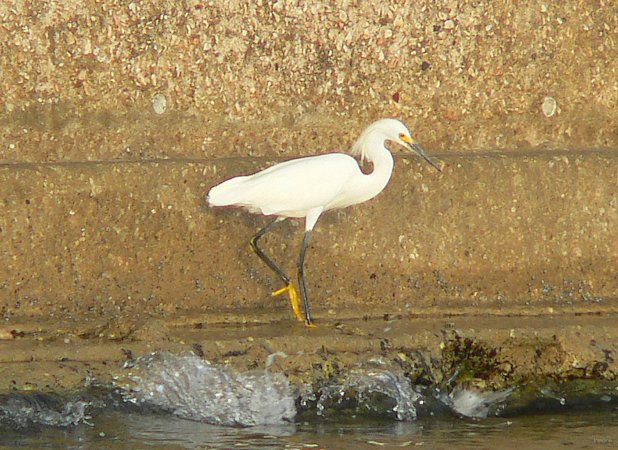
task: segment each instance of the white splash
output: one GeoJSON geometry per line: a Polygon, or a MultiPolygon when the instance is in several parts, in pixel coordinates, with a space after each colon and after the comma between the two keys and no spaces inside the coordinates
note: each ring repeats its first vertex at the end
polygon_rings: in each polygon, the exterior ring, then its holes
{"type": "Polygon", "coordinates": [[[495,412],[499,406],[512,394],[513,388],[501,391],[482,391],[457,387],[449,393],[439,396],[439,399],[454,412],[460,415],[467,417],[480,419],[481,418],[486,418],[491,412],[495,412]]]}
{"type": "Polygon", "coordinates": [[[322,389],[316,405],[318,414],[323,415],[325,410],[332,408],[337,409],[343,406],[351,406],[360,413],[365,413],[394,416],[398,420],[414,420],[416,416],[416,409],[414,404],[421,396],[413,387],[409,380],[401,374],[396,373],[386,369],[359,369],[350,372],[342,383],[334,383],[322,389]]]}
{"type": "Polygon", "coordinates": [[[165,352],[157,352],[139,358],[135,361],[126,377],[119,377],[114,381],[126,401],[170,412],[179,417],[218,425],[239,426],[271,425],[288,423],[294,419],[296,412],[294,400],[287,378],[283,374],[261,371],[238,373],[224,366],[212,364],[194,355],[181,356],[165,352]]]}
{"type": "Polygon", "coordinates": [[[36,426],[68,427],[88,422],[91,417],[86,411],[91,405],[88,401],[69,401],[43,394],[10,394],[0,399],[0,424],[9,424],[18,429],[36,426]]]}

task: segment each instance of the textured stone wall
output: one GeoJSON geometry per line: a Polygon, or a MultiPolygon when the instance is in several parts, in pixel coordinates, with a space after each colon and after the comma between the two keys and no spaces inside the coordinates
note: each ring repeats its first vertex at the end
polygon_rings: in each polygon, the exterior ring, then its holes
{"type": "MultiPolygon", "coordinates": [[[[445,169],[440,173],[419,160],[398,159],[394,177],[384,193],[368,203],[323,215],[316,229],[307,261],[308,284],[317,317],[323,317],[327,309],[342,308],[360,312],[405,308],[414,313],[440,312],[449,313],[466,309],[546,312],[548,307],[573,307],[577,312],[614,309],[618,291],[618,199],[616,195],[618,175],[618,156],[614,151],[567,155],[452,157],[444,159],[445,169]]],[[[230,174],[255,170],[266,165],[242,158],[212,162],[154,162],[3,166],[0,170],[0,197],[4,202],[0,224],[3,246],[0,250],[0,303],[5,313],[20,314],[55,311],[110,313],[135,309],[166,312],[204,308],[210,310],[233,306],[289,309],[285,298],[273,300],[269,293],[281,287],[280,282],[249,248],[248,240],[268,220],[230,209],[213,210],[204,205],[203,192],[211,185],[230,174]]],[[[294,273],[303,227],[289,220],[263,239],[263,245],[292,277],[294,273]]]]}
{"type": "MultiPolygon", "coordinates": [[[[618,173],[618,7],[616,1],[489,1],[275,2],[129,1],[76,2],[8,1],[0,3],[0,231],[0,306],[4,314],[68,311],[156,310],[270,304],[269,291],[279,287],[257,258],[247,251],[247,238],[267,221],[238,212],[208,210],[203,201],[208,188],[225,177],[251,171],[282,158],[348,148],[363,126],[383,116],[404,118],[425,148],[445,165],[441,175],[416,161],[398,160],[394,182],[372,203],[325,216],[318,226],[308,261],[310,286],[319,315],[326,308],[366,302],[448,311],[465,306],[523,307],[552,304],[608,307],[618,296],[618,201],[616,196],[618,173]]],[[[299,240],[296,226],[287,224],[265,243],[292,273],[299,240]]]]}
{"type": "Polygon", "coordinates": [[[618,147],[618,57],[618,8],[615,1],[435,1],[327,2],[241,1],[207,2],[199,0],[54,2],[13,0],[0,3],[0,160],[13,161],[105,160],[238,155],[297,155],[347,147],[362,126],[379,117],[393,116],[405,119],[428,149],[437,152],[482,149],[513,151],[534,148],[618,147]]]}

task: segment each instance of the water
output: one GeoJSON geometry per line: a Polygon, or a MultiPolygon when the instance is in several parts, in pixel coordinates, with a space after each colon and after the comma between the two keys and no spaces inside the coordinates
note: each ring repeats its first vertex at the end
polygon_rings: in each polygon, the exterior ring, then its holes
{"type": "Polygon", "coordinates": [[[283,374],[258,371],[243,373],[235,372],[223,366],[212,364],[194,355],[180,356],[165,352],[160,352],[138,358],[131,366],[126,378],[117,378],[116,383],[125,401],[150,408],[171,413],[176,416],[217,425],[240,426],[273,425],[292,422],[296,414],[294,399],[288,381],[283,374]]]}
{"type": "MultiPolygon", "coordinates": [[[[310,396],[316,398],[316,413],[321,416],[327,416],[332,410],[336,416],[340,410],[351,410],[353,414],[381,417],[390,417],[399,421],[416,419],[417,415],[415,403],[421,401],[421,395],[415,390],[410,381],[400,374],[389,370],[372,368],[351,371],[343,381],[330,383],[323,387],[317,396],[310,396]]],[[[310,406],[304,397],[300,404],[310,406]]]]}
{"type": "Polygon", "coordinates": [[[17,447],[28,448],[207,448],[219,449],[240,448],[262,449],[279,448],[299,449],[308,448],[347,449],[408,448],[532,449],[571,448],[618,448],[618,414],[614,411],[581,411],[554,415],[534,415],[506,418],[490,418],[479,421],[448,416],[433,418],[426,417],[410,422],[376,421],[359,420],[348,423],[320,422],[303,422],[296,424],[265,427],[239,428],[216,426],[165,415],[110,411],[97,416],[93,426],[84,424],[67,428],[31,428],[19,431],[4,429],[0,435],[0,443],[5,448],[17,447]]]}
{"type": "Polygon", "coordinates": [[[373,361],[314,389],[307,385],[295,392],[284,376],[266,369],[240,373],[192,355],[185,356],[162,352],[143,356],[129,363],[115,381],[115,389],[92,388],[69,398],[31,393],[0,396],[0,443],[3,448],[257,448],[418,448],[588,448],[618,446],[618,412],[615,407],[616,398],[608,395],[578,403],[564,397],[557,397],[553,389],[540,390],[535,401],[524,405],[512,389],[496,392],[467,389],[461,386],[439,389],[414,387],[402,373],[380,361],[373,361]]]}

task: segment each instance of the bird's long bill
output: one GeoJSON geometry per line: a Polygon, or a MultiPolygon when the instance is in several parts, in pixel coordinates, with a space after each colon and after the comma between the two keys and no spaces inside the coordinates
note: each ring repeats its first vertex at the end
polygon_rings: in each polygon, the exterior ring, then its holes
{"type": "Polygon", "coordinates": [[[409,146],[412,151],[416,153],[424,159],[435,168],[439,171],[441,172],[441,169],[439,165],[421,148],[419,144],[415,142],[410,142],[409,146]]]}

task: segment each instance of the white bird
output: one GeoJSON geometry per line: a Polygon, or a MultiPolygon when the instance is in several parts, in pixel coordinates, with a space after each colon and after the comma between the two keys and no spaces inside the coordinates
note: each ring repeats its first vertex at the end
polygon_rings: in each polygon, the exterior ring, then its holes
{"type": "Polygon", "coordinates": [[[442,170],[414,140],[409,130],[401,121],[394,119],[383,119],[375,122],[364,130],[351,149],[351,154],[335,153],[300,158],[280,163],[252,175],[235,177],[211,188],[206,199],[210,206],[232,206],[243,207],[253,212],[277,218],[254,235],[250,242],[254,251],[279,277],[286,286],[272,294],[277,295],[287,292],[296,318],[309,326],[313,324],[305,285],[304,262],[312,231],[320,216],[326,211],[365,202],[379,194],[389,182],[394,164],[393,156],[385,146],[385,141],[392,141],[419,155],[437,169],[442,170]],[[305,218],[305,232],[297,265],[299,285],[304,307],[304,319],[300,311],[298,295],[290,279],[278,265],[256,244],[275,224],[287,218],[305,218]],[[354,155],[373,164],[373,171],[365,175],[354,155]]]}

